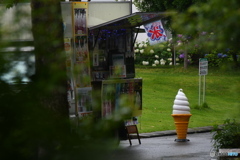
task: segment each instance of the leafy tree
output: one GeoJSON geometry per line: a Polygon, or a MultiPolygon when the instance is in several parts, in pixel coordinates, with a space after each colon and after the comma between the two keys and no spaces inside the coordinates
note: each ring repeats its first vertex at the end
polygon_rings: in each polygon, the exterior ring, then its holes
{"type": "Polygon", "coordinates": [[[193,37],[192,43],[201,45],[208,52],[213,49],[225,50],[229,50],[229,54],[231,54],[234,61],[234,67],[239,66],[237,55],[239,55],[239,49],[238,38],[240,35],[239,27],[240,25],[239,23],[237,23],[240,18],[239,8],[240,2],[235,0],[223,1],[220,2],[216,0],[212,0],[207,3],[200,6],[196,5],[191,6],[185,13],[177,14],[173,17],[173,27],[177,32],[182,33],[186,35],[192,35],[196,33],[199,35],[203,32],[205,32],[204,36],[198,36],[193,37]]]}
{"type": "Polygon", "coordinates": [[[139,11],[146,12],[162,12],[169,11],[173,10],[179,12],[185,12],[191,5],[195,4],[199,5],[200,4],[209,1],[207,0],[134,0],[133,2],[138,9],[139,11]]]}
{"type": "MultiPolygon", "coordinates": [[[[204,2],[206,2],[209,0],[134,0],[133,2],[139,11],[146,12],[163,12],[170,11],[185,12],[190,6],[194,4],[198,4],[198,5],[204,2]]],[[[163,19],[166,21],[166,25],[167,29],[172,30],[171,27],[171,21],[170,17],[163,19]]]]}

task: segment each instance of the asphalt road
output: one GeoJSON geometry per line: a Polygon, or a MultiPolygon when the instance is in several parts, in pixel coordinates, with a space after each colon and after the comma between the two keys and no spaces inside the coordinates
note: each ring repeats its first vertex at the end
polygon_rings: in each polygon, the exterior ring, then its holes
{"type": "Polygon", "coordinates": [[[209,132],[205,133],[200,133],[188,134],[187,138],[191,141],[185,142],[175,142],[176,135],[164,136],[162,137],[144,138],[141,139],[142,144],[139,144],[137,139],[132,139],[132,146],[130,146],[129,141],[125,140],[120,142],[119,148],[113,156],[112,159],[117,160],[213,160],[217,158],[210,157],[210,153],[213,149],[212,144],[211,137],[212,139],[212,133],[209,132]]]}

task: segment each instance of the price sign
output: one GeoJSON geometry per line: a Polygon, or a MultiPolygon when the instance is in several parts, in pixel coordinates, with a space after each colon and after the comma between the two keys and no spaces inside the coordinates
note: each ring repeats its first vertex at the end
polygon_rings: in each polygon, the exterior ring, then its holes
{"type": "Polygon", "coordinates": [[[199,61],[199,75],[207,75],[208,73],[208,62],[207,58],[200,58],[199,61]]]}

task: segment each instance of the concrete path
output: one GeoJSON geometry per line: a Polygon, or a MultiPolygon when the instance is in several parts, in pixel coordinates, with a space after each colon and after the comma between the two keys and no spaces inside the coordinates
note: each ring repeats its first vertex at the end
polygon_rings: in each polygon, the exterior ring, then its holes
{"type": "Polygon", "coordinates": [[[206,132],[204,133],[200,133],[188,134],[187,138],[191,141],[185,142],[175,142],[176,136],[177,135],[153,136],[150,138],[141,138],[142,144],[139,144],[137,139],[132,139],[132,146],[130,146],[129,141],[125,140],[120,142],[119,148],[116,152],[111,158],[115,160],[210,160],[215,159],[210,157],[210,153],[212,150],[212,132],[206,132]]]}

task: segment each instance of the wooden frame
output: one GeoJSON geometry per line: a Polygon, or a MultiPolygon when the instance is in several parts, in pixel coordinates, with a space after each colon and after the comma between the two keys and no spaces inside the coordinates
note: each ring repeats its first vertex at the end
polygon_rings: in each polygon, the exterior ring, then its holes
{"type": "Polygon", "coordinates": [[[137,135],[137,139],[138,137],[139,144],[141,144],[141,142],[138,131],[137,126],[138,125],[128,125],[127,127],[126,125],[127,136],[129,140],[130,145],[132,145],[130,134],[136,133],[137,135]]]}

